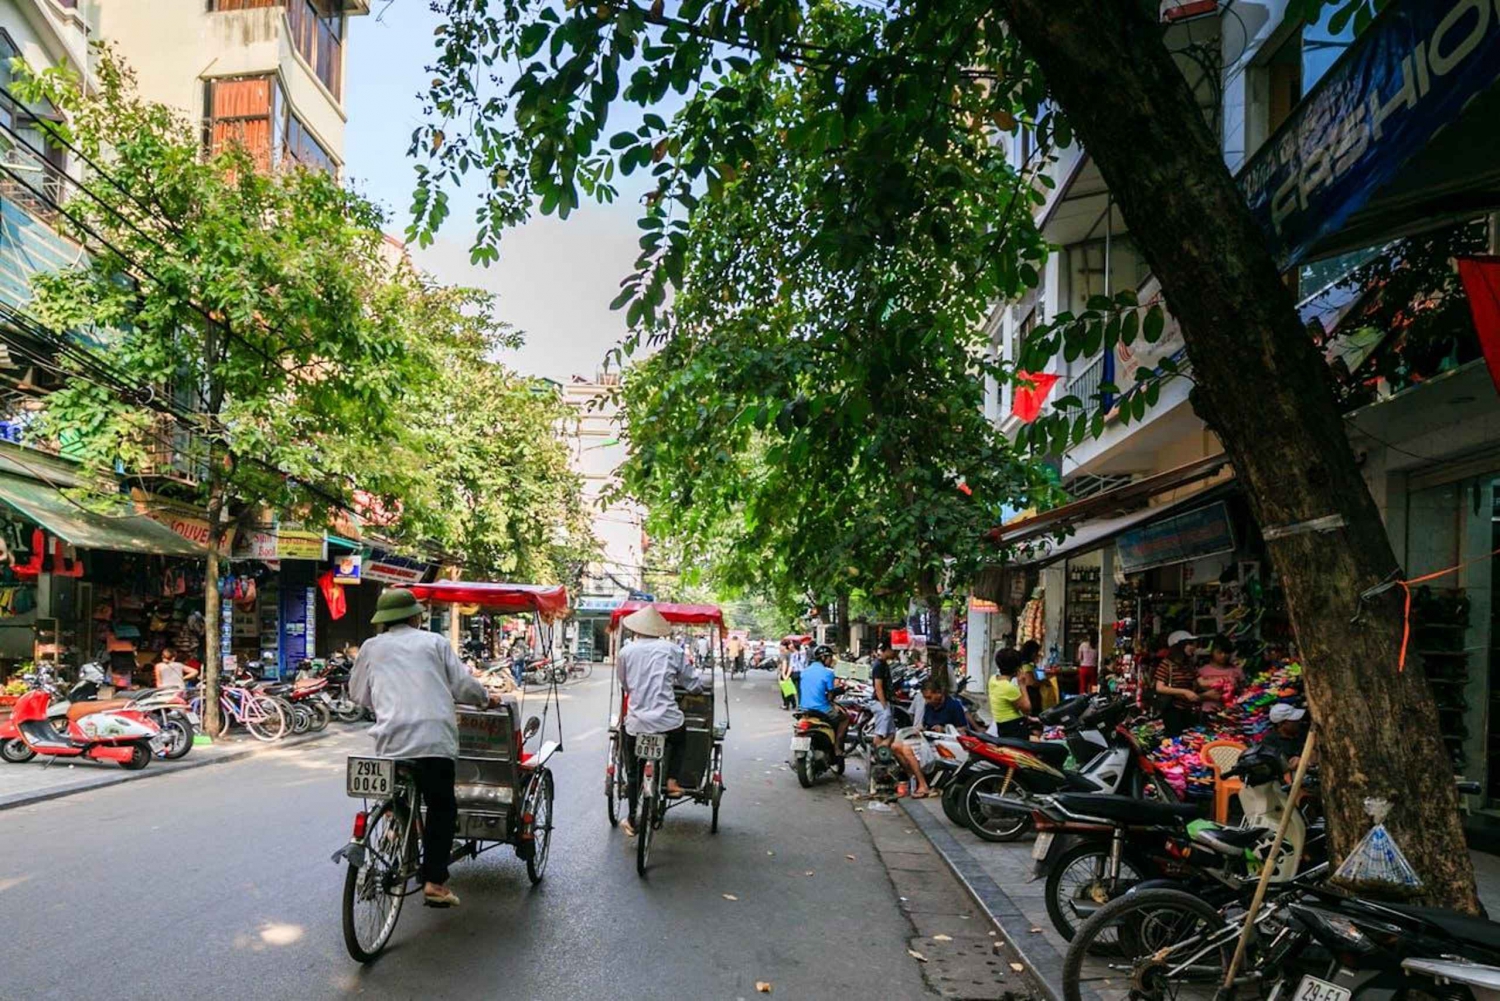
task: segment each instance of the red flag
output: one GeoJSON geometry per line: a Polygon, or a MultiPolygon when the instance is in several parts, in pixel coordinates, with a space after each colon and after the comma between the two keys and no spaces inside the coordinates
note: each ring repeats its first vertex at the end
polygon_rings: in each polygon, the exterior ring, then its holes
{"type": "Polygon", "coordinates": [[[331,619],[336,620],[340,619],[346,614],[347,608],[346,598],[344,594],[343,587],[335,583],[333,572],[329,570],[322,574],[317,581],[328,608],[331,619]]]}
{"type": "Polygon", "coordinates": [[[1457,259],[1458,270],[1470,303],[1472,316],[1482,352],[1496,389],[1500,393],[1500,256],[1477,256],[1457,259]]]}
{"type": "Polygon", "coordinates": [[[1029,424],[1035,421],[1040,413],[1044,402],[1053,387],[1059,380],[1061,376],[1050,373],[1031,373],[1020,371],[1017,375],[1018,382],[1013,392],[1012,414],[1029,424]]]}

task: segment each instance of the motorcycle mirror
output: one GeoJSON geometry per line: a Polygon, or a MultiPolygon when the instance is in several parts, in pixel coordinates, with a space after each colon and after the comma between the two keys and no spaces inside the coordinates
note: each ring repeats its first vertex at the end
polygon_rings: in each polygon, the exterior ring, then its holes
{"type": "Polygon", "coordinates": [[[539,731],[541,727],[540,717],[532,716],[527,721],[523,730],[523,739],[528,739],[539,731]]]}

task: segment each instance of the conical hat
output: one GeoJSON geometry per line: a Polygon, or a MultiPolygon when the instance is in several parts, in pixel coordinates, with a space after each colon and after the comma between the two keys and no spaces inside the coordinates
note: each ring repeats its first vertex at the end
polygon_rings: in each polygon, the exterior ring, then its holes
{"type": "Polygon", "coordinates": [[[653,605],[647,605],[621,619],[622,624],[633,632],[641,635],[660,638],[670,635],[672,628],[670,624],[653,605]]]}

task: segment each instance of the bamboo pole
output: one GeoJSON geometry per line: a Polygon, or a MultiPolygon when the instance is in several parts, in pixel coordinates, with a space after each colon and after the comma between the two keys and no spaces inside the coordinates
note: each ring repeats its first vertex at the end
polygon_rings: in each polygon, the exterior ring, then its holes
{"type": "Polygon", "coordinates": [[[1245,918],[1244,926],[1240,934],[1233,957],[1220,992],[1221,997],[1228,995],[1247,948],[1250,935],[1267,891],[1272,876],[1277,868],[1276,861],[1291,818],[1296,808],[1296,803],[1316,742],[1316,728],[1311,726],[1304,744],[1288,795],[1288,802],[1280,820],[1268,859],[1263,868],[1256,890],[1245,918]]]}

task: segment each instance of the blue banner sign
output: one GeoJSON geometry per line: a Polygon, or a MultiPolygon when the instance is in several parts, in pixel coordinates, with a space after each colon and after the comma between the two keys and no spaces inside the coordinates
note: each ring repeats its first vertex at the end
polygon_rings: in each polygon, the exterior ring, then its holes
{"type": "Polygon", "coordinates": [[[1133,573],[1154,567],[1174,564],[1234,550],[1234,539],[1226,505],[1221,501],[1204,507],[1166,518],[1123,534],[1116,540],[1118,562],[1125,573],[1133,573]]]}
{"type": "Polygon", "coordinates": [[[1410,0],[1390,5],[1331,69],[1237,177],[1253,215],[1269,239],[1273,255],[1284,269],[1301,262],[1320,241],[1337,231],[1420,153],[1440,130],[1458,120],[1468,102],[1500,79],[1500,12],[1494,0],[1410,0]]]}

